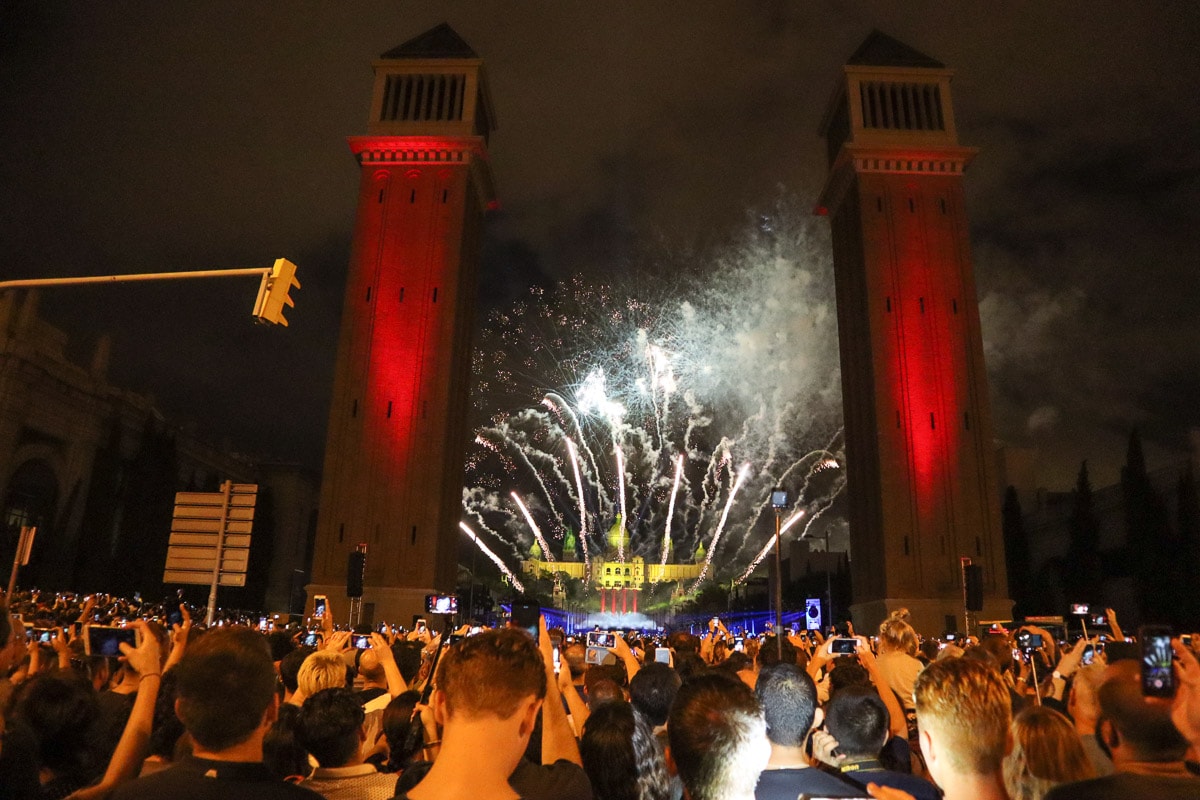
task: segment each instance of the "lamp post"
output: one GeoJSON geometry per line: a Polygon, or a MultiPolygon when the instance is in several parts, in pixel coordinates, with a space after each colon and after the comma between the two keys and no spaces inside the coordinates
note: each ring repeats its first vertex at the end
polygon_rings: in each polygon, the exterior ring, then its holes
{"type": "Polygon", "coordinates": [[[776,576],[774,597],[775,603],[775,634],[779,658],[782,662],[782,640],[783,634],[782,611],[781,524],[782,511],[788,504],[788,493],[784,488],[776,487],[771,494],[771,501],[775,514],[775,556],[776,576]]]}

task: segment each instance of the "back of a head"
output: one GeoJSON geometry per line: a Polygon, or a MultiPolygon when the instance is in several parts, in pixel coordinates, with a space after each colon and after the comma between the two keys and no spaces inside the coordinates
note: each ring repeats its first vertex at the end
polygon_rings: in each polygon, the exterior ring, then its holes
{"type": "Polygon", "coordinates": [[[842,752],[849,758],[877,757],[888,735],[890,719],[888,710],[874,689],[861,686],[850,686],[836,693],[831,700],[826,711],[825,727],[838,743],[842,752]]]}
{"type": "Polygon", "coordinates": [[[523,701],[531,698],[542,699],[546,692],[546,676],[541,655],[533,641],[524,631],[516,628],[502,628],[469,637],[450,647],[442,658],[437,681],[438,687],[444,695],[451,718],[460,715],[473,718],[487,715],[507,720],[517,711],[523,701]]]}
{"type": "Polygon", "coordinates": [[[301,667],[307,657],[317,651],[312,647],[299,647],[285,655],[279,664],[279,672],[280,678],[286,690],[291,693],[296,693],[298,686],[298,674],[301,667]]]}
{"type": "Polygon", "coordinates": [[[291,652],[296,649],[296,645],[293,640],[291,635],[285,630],[274,630],[267,636],[273,662],[279,662],[291,652]]]}
{"type": "Polygon", "coordinates": [[[392,652],[398,668],[406,683],[411,685],[418,676],[422,663],[422,645],[418,642],[413,642],[398,640],[392,646],[392,652]]]}
{"type": "Polygon", "coordinates": [[[707,665],[701,656],[695,652],[687,651],[682,654],[677,654],[675,660],[675,669],[683,682],[689,680],[692,676],[704,673],[708,669],[707,665]]]}
{"type": "Polygon", "coordinates": [[[297,741],[296,730],[301,708],[289,703],[281,706],[276,720],[265,736],[263,742],[263,762],[268,771],[278,780],[289,780],[298,777],[305,778],[313,772],[309,760],[309,752],[297,741]]]}
{"type": "Polygon", "coordinates": [[[1067,717],[1047,706],[1032,706],[1025,709],[1015,717],[1012,724],[1013,748],[1004,761],[1004,781],[1010,797],[1014,800],[1032,800],[1043,797],[1049,790],[1058,784],[1083,780],[1094,777],[1095,771],[1083,748],[1082,742],[1072,723],[1067,717]]]}
{"type": "Polygon", "coordinates": [[[1011,720],[1011,704],[1007,688],[997,671],[977,659],[960,658],[940,661],[926,667],[917,678],[914,691],[918,728],[937,733],[939,746],[946,753],[948,763],[959,774],[989,775],[998,772],[1006,750],[1011,720]]]}
{"type": "Polygon", "coordinates": [[[813,723],[817,701],[815,685],[808,674],[795,665],[781,663],[770,667],[764,667],[757,679],[755,694],[762,709],[766,725],[766,732],[771,742],[781,746],[794,747],[802,745],[813,723]]]}
{"type": "Polygon", "coordinates": [[[340,687],[323,690],[305,699],[296,722],[295,733],[297,741],[309,751],[321,767],[344,767],[357,755],[360,745],[359,736],[365,716],[363,709],[352,691],[340,687]]]}
{"type": "Polygon", "coordinates": [[[997,668],[1003,673],[1013,667],[1012,649],[1009,641],[1006,637],[993,634],[982,637],[979,645],[971,649],[985,651],[991,655],[997,668]]]}
{"type": "Polygon", "coordinates": [[[870,675],[854,656],[843,656],[834,660],[832,667],[829,672],[829,691],[834,694],[846,688],[868,686],[872,685],[870,675]]]}
{"type": "Polygon", "coordinates": [[[698,654],[700,649],[700,642],[699,638],[687,631],[675,631],[670,634],[667,639],[668,647],[675,651],[676,659],[680,658],[685,653],[698,654]]]}
{"type": "Polygon", "coordinates": [[[88,772],[93,766],[90,732],[100,713],[95,693],[90,685],[77,676],[68,672],[50,672],[36,675],[18,688],[14,701],[13,717],[22,719],[33,732],[37,743],[40,765],[54,772],[56,776],[87,780],[96,777],[88,772]]]}
{"type": "Polygon", "coordinates": [[[572,642],[562,652],[562,658],[566,661],[573,681],[584,675],[588,668],[586,661],[586,655],[587,651],[585,645],[580,642],[572,642]]]}
{"type": "Polygon", "coordinates": [[[177,712],[194,741],[208,751],[221,751],[247,740],[262,722],[264,713],[275,697],[276,674],[265,639],[256,631],[243,627],[228,627],[210,632],[189,648],[177,667],[178,695],[177,712]]]}
{"type": "Polygon", "coordinates": [[[587,719],[580,742],[580,753],[595,796],[607,800],[667,800],[670,796],[670,782],[658,744],[647,721],[640,717],[629,703],[614,701],[596,705],[587,719]]]}
{"type": "Polygon", "coordinates": [[[633,705],[645,718],[652,727],[659,727],[666,723],[667,717],[681,684],[681,680],[676,671],[666,664],[651,662],[640,669],[630,682],[630,699],[633,705]]]}
{"type": "Polygon", "coordinates": [[[781,643],[777,641],[775,635],[765,637],[756,657],[760,667],[767,667],[781,662],[789,664],[796,664],[796,649],[785,637],[781,643]],[[782,645],[782,657],[779,653],[782,645]]]}
{"type": "Polygon", "coordinates": [[[1172,722],[1169,705],[1159,703],[1144,697],[1141,691],[1139,663],[1124,661],[1107,668],[1105,679],[1098,691],[1102,735],[1104,731],[1103,724],[1107,720],[1116,730],[1117,739],[1106,742],[1112,750],[1119,744],[1126,746],[1137,761],[1152,762],[1172,762],[1184,760],[1189,744],[1172,722]]]}
{"type": "Polygon", "coordinates": [[[879,627],[880,651],[894,651],[903,652],[915,657],[919,643],[919,639],[915,631],[908,622],[908,614],[907,609],[896,609],[879,627]]]}
{"type": "Polygon", "coordinates": [[[414,734],[413,725],[421,726],[420,718],[414,719],[413,711],[420,700],[420,693],[415,690],[408,690],[391,700],[382,713],[381,727],[388,744],[390,763],[397,766],[406,764],[420,754],[423,740],[414,734]]]}
{"type": "Polygon", "coordinates": [[[694,677],[681,686],[668,720],[668,735],[672,759],[691,800],[727,800],[734,798],[752,797],[758,777],[771,754],[764,719],[753,693],[743,682],[720,672],[712,671],[694,677]]]}
{"type": "Polygon", "coordinates": [[[386,681],[386,676],[382,665],[376,652],[372,649],[361,650],[358,662],[358,673],[364,680],[376,683],[382,683],[386,681]]]}
{"type": "Polygon", "coordinates": [[[349,668],[341,654],[332,650],[318,650],[309,654],[304,660],[297,674],[297,687],[307,698],[327,689],[346,687],[349,668]]]}

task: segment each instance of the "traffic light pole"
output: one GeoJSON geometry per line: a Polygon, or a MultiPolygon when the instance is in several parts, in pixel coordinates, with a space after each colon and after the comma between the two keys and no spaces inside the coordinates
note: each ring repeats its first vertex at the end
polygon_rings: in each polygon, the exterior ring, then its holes
{"type": "Polygon", "coordinates": [[[156,273],[142,273],[115,275],[11,280],[0,282],[0,291],[13,288],[25,288],[144,281],[247,276],[271,274],[272,267],[219,270],[206,270],[156,273]]]}
{"type": "Polygon", "coordinates": [[[9,289],[151,281],[258,276],[262,279],[253,314],[260,322],[287,325],[282,313],[284,306],[295,306],[287,294],[292,287],[299,288],[299,282],[295,280],[296,266],[286,259],[277,259],[273,267],[214,270],[204,270],[54,278],[23,279],[0,281],[0,292],[9,289]]]}

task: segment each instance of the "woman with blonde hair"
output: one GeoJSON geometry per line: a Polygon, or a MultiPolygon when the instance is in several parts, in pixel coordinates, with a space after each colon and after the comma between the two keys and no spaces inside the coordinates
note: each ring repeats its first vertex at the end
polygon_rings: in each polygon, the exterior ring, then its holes
{"type": "Polygon", "coordinates": [[[1040,800],[1056,785],[1095,777],[1095,772],[1085,752],[1080,738],[1070,720],[1061,713],[1046,706],[1030,706],[1018,714],[1012,722],[1013,749],[1004,760],[1003,767],[1005,785],[1011,800],[1040,800]]]}
{"type": "Polygon", "coordinates": [[[887,685],[897,695],[906,712],[913,710],[913,691],[917,676],[925,666],[916,657],[919,645],[919,639],[913,627],[907,622],[908,610],[901,608],[893,611],[879,627],[877,666],[887,685]]]}

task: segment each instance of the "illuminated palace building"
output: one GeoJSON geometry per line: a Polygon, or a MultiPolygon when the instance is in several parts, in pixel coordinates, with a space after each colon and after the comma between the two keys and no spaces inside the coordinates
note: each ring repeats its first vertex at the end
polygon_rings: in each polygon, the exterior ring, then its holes
{"type": "MultiPolygon", "coordinates": [[[[699,577],[705,557],[703,542],[699,543],[692,563],[646,563],[642,556],[622,557],[629,543],[629,537],[619,513],[606,538],[608,546],[605,555],[585,561],[578,560],[575,536],[569,531],[564,541],[562,561],[546,560],[540,546],[534,543],[529,552],[530,558],[521,562],[523,574],[533,578],[564,576],[586,582],[599,592],[600,612],[638,612],[638,596],[647,584],[694,581],[699,577]]],[[[682,595],[683,589],[681,584],[676,590],[676,595],[682,595]]],[[[555,599],[559,601],[561,593],[556,586],[555,599]]]]}

